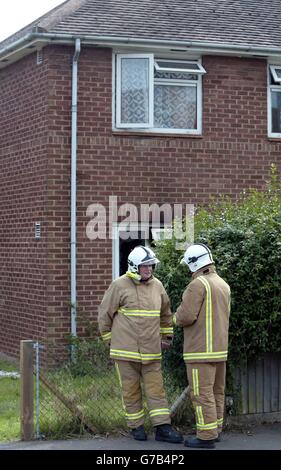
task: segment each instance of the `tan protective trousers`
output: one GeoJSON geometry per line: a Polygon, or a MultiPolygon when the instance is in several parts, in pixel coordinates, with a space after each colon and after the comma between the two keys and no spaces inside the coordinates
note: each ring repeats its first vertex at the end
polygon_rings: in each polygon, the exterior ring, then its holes
{"type": "Polygon", "coordinates": [[[213,362],[211,363],[186,363],[187,375],[190,388],[190,396],[195,412],[196,419],[197,437],[203,440],[208,440],[217,438],[219,433],[222,431],[224,411],[224,398],[225,382],[226,362],[213,362]]]}
{"type": "Polygon", "coordinates": [[[153,426],[171,423],[170,412],[166,398],[163,383],[160,360],[146,364],[130,361],[121,361],[117,360],[115,364],[122,392],[123,405],[127,422],[129,428],[135,428],[144,424],[144,415],[143,398],[141,383],[142,380],[149,413],[153,426]]]}

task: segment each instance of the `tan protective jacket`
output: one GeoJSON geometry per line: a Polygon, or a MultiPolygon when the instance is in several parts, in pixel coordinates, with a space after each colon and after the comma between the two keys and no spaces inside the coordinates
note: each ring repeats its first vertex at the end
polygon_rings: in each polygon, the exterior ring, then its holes
{"type": "Polygon", "coordinates": [[[207,266],[202,268],[193,275],[193,279],[184,291],[181,304],[178,308],[175,315],[174,322],[178,325],[184,327],[184,352],[183,357],[186,362],[219,362],[227,360],[228,344],[228,337],[230,306],[230,287],[216,272],[214,266],[207,266]]]}
{"type": "Polygon", "coordinates": [[[146,282],[141,282],[133,280],[127,273],[111,283],[111,285],[105,293],[99,309],[98,320],[100,332],[104,341],[110,341],[110,357],[114,359],[147,363],[161,359],[161,335],[173,336],[173,322],[169,299],[167,294],[161,282],[157,279],[153,277],[146,282]]]}

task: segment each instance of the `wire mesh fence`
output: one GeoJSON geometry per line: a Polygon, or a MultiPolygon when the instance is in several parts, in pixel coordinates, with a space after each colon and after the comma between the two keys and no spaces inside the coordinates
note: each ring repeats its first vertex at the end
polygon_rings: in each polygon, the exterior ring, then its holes
{"type": "MultiPolygon", "coordinates": [[[[50,344],[38,345],[35,356],[35,392],[35,426],[37,438],[60,438],[70,436],[84,435],[88,433],[102,435],[128,432],[122,403],[121,390],[113,361],[109,357],[109,350],[100,338],[82,340],[66,345],[50,344]]],[[[171,378],[164,375],[164,382],[168,401],[170,406],[177,402],[182,390],[173,384],[171,378]]],[[[184,405],[180,407],[180,412],[175,419],[175,425],[178,421],[188,425],[192,424],[192,417],[186,399],[184,405]]],[[[151,430],[151,424],[147,416],[145,424],[147,430],[151,430]]]]}

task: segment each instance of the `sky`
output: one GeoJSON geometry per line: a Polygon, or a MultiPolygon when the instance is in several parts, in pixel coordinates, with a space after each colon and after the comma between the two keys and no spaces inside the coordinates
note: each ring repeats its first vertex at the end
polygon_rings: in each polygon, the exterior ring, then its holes
{"type": "Polygon", "coordinates": [[[62,3],[64,3],[64,0],[1,0],[0,23],[0,42],[9,36],[13,34],[36,19],[62,3]]]}

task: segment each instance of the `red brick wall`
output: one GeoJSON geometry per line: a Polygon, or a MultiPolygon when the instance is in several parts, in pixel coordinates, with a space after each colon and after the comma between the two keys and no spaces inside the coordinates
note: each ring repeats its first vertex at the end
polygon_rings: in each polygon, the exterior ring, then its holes
{"type": "Polygon", "coordinates": [[[45,302],[46,278],[46,268],[45,264],[46,250],[45,236],[46,232],[45,222],[47,127],[47,83],[45,79],[46,66],[36,66],[36,55],[32,54],[27,59],[0,71],[0,221],[0,350],[10,355],[15,355],[19,348],[20,339],[43,337],[46,331],[45,302]],[[34,237],[34,225],[36,221],[44,222],[42,228],[42,241],[37,242],[34,237]]]}
{"type": "MultiPolygon", "coordinates": [[[[112,134],[111,51],[106,49],[85,49],[82,44],[82,51],[79,62],[78,127],[77,206],[77,291],[78,309],[81,314],[95,318],[99,300],[111,280],[112,262],[112,240],[88,240],[85,229],[90,219],[85,215],[88,205],[94,203],[108,204],[109,195],[118,196],[118,203],[130,202],[134,204],[147,203],[207,203],[210,197],[225,193],[236,196],[244,189],[250,187],[262,188],[268,178],[270,163],[279,161],[280,143],[267,138],[266,62],[262,60],[205,56],[203,60],[207,73],[203,80],[203,138],[163,136],[117,135],[112,134]]],[[[43,65],[37,67],[32,56],[0,72],[1,96],[3,79],[11,101],[17,97],[14,115],[9,122],[0,113],[0,127],[5,143],[0,149],[2,169],[1,208],[6,228],[1,227],[1,272],[0,287],[6,296],[1,296],[1,318],[0,351],[17,354],[18,340],[37,336],[60,340],[70,330],[69,293],[69,240],[71,73],[72,48],[60,47],[46,47],[43,65]],[[43,222],[42,238],[40,242],[34,242],[32,223],[41,217],[43,222]],[[14,276],[14,263],[21,269],[19,278],[14,276]],[[28,103],[32,100],[32,106],[24,103],[24,92],[28,103]],[[13,231],[16,221],[20,230],[13,231]],[[30,201],[27,212],[26,203],[29,196],[30,201]],[[18,142],[23,139],[27,148],[18,142]],[[24,127],[17,129],[18,121],[24,127]],[[19,188],[17,181],[25,184],[19,188]]],[[[6,116],[12,107],[4,105],[6,116]]],[[[78,321],[79,333],[83,329],[78,321]]]]}

